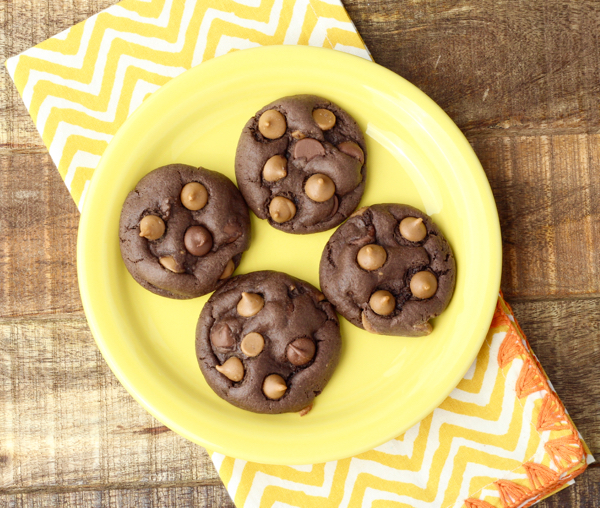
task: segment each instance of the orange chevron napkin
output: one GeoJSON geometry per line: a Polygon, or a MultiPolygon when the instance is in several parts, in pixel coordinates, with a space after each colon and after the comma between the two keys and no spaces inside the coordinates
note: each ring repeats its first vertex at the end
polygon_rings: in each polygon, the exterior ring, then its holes
{"type": "MultiPolygon", "coordinates": [[[[500,295],[492,324],[480,353],[462,381],[438,409],[401,436],[356,457],[309,466],[275,466],[251,463],[212,452],[212,460],[237,507],[337,507],[518,508],[530,505],[566,486],[594,460],[534,355],[507,304],[500,295]]],[[[340,0],[125,0],[9,60],[5,63],[70,193],[81,210],[93,171],[118,128],[146,97],[175,76],[204,61],[234,50],[270,44],[297,44],[322,46],[371,58],[340,0]]]]}

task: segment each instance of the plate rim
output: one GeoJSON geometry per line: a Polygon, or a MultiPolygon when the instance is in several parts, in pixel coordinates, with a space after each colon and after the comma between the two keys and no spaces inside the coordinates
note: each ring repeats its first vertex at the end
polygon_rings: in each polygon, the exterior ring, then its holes
{"type": "Polygon", "coordinates": [[[469,355],[464,355],[466,368],[455,375],[448,389],[424,408],[404,430],[390,432],[372,444],[356,446],[340,454],[314,454],[314,460],[291,460],[274,457],[272,453],[266,453],[262,456],[249,456],[234,453],[225,446],[219,447],[182,427],[168,415],[154,407],[141,395],[102,339],[101,326],[93,310],[91,293],[86,286],[88,265],[84,255],[87,234],[86,225],[89,220],[92,198],[107,161],[127,129],[127,125],[132,123],[172,88],[185,76],[208,71],[215,65],[222,66],[225,59],[234,60],[242,53],[254,52],[279,54],[290,59],[296,53],[314,53],[314,58],[326,57],[341,60],[346,59],[356,65],[371,67],[412,88],[422,101],[418,106],[427,111],[436,110],[436,120],[446,132],[452,131],[454,144],[471,158],[470,167],[478,170],[474,175],[478,190],[487,194],[483,200],[493,225],[495,245],[490,244],[491,253],[495,250],[499,261],[496,267],[490,266],[490,284],[496,291],[491,291],[485,306],[488,310],[485,322],[491,322],[499,292],[502,269],[502,242],[498,212],[488,179],[473,149],[464,135],[443,109],[428,96],[414,85],[396,73],[372,61],[340,51],[318,47],[273,45],[241,50],[211,59],[186,71],[167,82],[143,102],[125,121],[117,131],[104,152],[98,165],[93,174],[86,196],[79,223],[77,243],[77,272],[79,289],[87,321],[95,341],[109,367],[131,396],[148,412],[171,429],[187,439],[208,449],[240,459],[261,463],[287,465],[314,464],[351,457],[372,449],[398,436],[423,419],[443,402],[464,376],[478,354],[487,334],[490,325],[481,325],[474,335],[479,335],[480,339],[469,355]]]}

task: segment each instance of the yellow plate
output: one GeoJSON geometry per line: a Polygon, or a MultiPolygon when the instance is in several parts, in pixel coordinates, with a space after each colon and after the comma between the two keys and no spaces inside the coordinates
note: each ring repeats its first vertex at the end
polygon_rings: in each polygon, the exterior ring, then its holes
{"type": "MultiPolygon", "coordinates": [[[[358,454],[401,434],[439,405],[465,374],[481,346],[490,323],[498,293],[501,267],[501,241],[497,212],[487,179],[467,140],[446,114],[428,97],[398,75],[371,62],[336,51],[304,47],[280,46],[245,50],[211,60],[175,78],[147,99],[116,133],[94,174],[81,218],[78,241],[78,275],[83,304],[93,334],[104,357],[122,384],[151,414],[179,434],[216,452],[257,462],[294,465],[327,461],[358,454]],[[458,266],[456,291],[448,309],[433,322],[434,332],[426,338],[398,338],[371,335],[341,320],[343,343],[341,360],[335,374],[309,414],[260,415],[237,409],[215,395],[205,382],[197,364],[194,349],[194,329],[206,297],[180,302],[154,295],[136,284],[124,267],[119,251],[118,225],[122,202],[143,175],[155,168],[170,163],[185,163],[220,171],[235,181],[234,156],[238,138],[247,119],[264,105],[282,96],[305,93],[328,97],[354,116],[367,136],[368,178],[362,205],[386,202],[407,203],[428,212],[442,229],[453,248],[458,266]]],[[[284,271],[317,285],[320,255],[332,231],[310,235],[291,235],[276,230],[252,215],[252,243],[236,274],[267,269],[284,271]]]]}

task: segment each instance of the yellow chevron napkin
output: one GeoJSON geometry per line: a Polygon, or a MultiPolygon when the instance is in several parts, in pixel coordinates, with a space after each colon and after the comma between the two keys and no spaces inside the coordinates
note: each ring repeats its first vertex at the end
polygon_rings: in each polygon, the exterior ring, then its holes
{"type": "Polygon", "coordinates": [[[174,77],[202,62],[235,50],[275,44],[321,46],[355,54],[369,59],[370,55],[339,0],[124,0],[63,32],[6,61],[6,66],[64,181],[80,210],[93,172],[108,144],[117,130],[146,97],[174,77]]]}
{"type": "MultiPolygon", "coordinates": [[[[305,466],[274,466],[251,463],[214,453],[212,459],[237,507],[341,507],[514,508],[528,506],[564,487],[593,460],[530,348],[507,305],[500,296],[489,333],[476,361],[459,385],[438,409],[403,435],[359,456],[328,463],[305,466]]],[[[327,47],[371,58],[367,50],[339,0],[125,0],[7,61],[6,65],[70,193],[81,210],[93,171],[118,128],[146,97],[175,76],[204,61],[234,50],[273,44],[297,44],[327,47]]]]}
{"type": "Polygon", "coordinates": [[[565,487],[594,460],[530,348],[509,307],[500,295],[490,329],[480,353],[464,378],[446,400],[426,418],[402,435],[368,452],[343,460],[307,466],[275,466],[251,463],[214,453],[211,458],[237,507],[290,506],[308,508],[358,507],[449,508],[520,508],[529,506],[565,487]]]}

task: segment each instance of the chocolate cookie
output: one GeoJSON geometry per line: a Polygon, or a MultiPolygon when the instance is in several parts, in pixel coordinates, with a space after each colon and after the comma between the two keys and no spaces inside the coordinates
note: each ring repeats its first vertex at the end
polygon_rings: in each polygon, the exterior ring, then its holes
{"type": "Polygon", "coordinates": [[[218,395],[235,406],[257,413],[278,413],[299,411],[307,408],[327,384],[339,360],[341,344],[339,325],[334,308],[317,289],[308,283],[283,273],[271,271],[261,271],[238,276],[230,280],[213,294],[201,312],[196,331],[196,351],[200,367],[207,382],[218,395]]]}
{"type": "Polygon", "coordinates": [[[318,232],[333,228],[345,220],[358,205],[364,190],[366,171],[366,149],[363,135],[355,120],[341,108],[326,99],[311,95],[298,95],[280,99],[262,108],[244,127],[238,144],[235,165],[237,182],[251,210],[261,219],[267,219],[272,226],[285,232],[303,234],[318,232]]]}
{"type": "Polygon", "coordinates": [[[337,311],[356,326],[376,334],[407,336],[422,336],[431,333],[432,327],[428,320],[439,315],[449,305],[454,289],[456,268],[452,249],[438,228],[426,214],[411,206],[399,204],[380,204],[360,209],[333,234],[326,246],[320,262],[320,284],[325,295],[334,305],[337,311]]]}
{"type": "Polygon", "coordinates": [[[121,211],[119,237],[122,257],[128,270],[136,281],[145,288],[159,295],[177,299],[193,298],[209,293],[225,282],[239,264],[242,252],[248,249],[250,242],[250,223],[248,209],[239,191],[229,179],[220,173],[181,164],[172,164],[154,170],[140,180],[133,191],[128,194],[121,211]]]}

